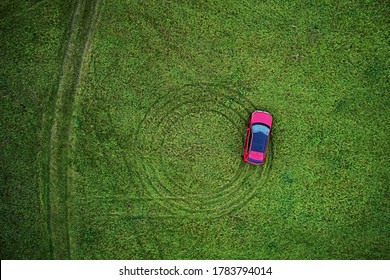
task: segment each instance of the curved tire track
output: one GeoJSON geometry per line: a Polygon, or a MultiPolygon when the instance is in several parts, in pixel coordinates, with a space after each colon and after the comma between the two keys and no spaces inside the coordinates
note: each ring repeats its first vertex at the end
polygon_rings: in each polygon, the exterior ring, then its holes
{"type": "Polygon", "coordinates": [[[48,230],[50,241],[51,258],[56,259],[69,259],[71,256],[71,248],[69,232],[69,225],[68,194],[72,171],[70,166],[72,153],[75,139],[71,136],[72,130],[72,119],[74,115],[74,111],[76,95],[84,74],[89,56],[93,32],[97,23],[99,0],[90,1],[86,0],[82,0],[75,3],[72,19],[67,33],[66,46],[64,50],[62,63],[60,67],[58,81],[53,93],[55,96],[52,102],[53,108],[47,117],[45,128],[49,130],[48,148],[45,152],[45,161],[43,164],[41,178],[41,186],[43,195],[42,200],[44,210],[45,209],[48,221],[48,230]]]}

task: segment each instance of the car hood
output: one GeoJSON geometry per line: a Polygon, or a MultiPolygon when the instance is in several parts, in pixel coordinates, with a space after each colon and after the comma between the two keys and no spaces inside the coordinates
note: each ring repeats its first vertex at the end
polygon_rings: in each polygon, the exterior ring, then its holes
{"type": "Polygon", "coordinates": [[[257,111],[253,113],[251,119],[251,123],[263,123],[269,126],[270,128],[272,125],[272,117],[269,113],[265,112],[257,111]]]}

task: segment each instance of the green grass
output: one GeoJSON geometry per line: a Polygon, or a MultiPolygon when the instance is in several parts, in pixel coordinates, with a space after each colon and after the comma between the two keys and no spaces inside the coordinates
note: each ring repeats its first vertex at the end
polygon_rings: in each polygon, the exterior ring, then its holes
{"type": "Polygon", "coordinates": [[[43,117],[45,112],[51,112],[54,88],[57,80],[61,59],[61,50],[72,7],[60,1],[1,1],[0,8],[0,36],[1,40],[0,53],[0,108],[1,112],[0,129],[0,185],[1,189],[0,250],[2,259],[45,259],[50,258],[50,248],[46,212],[41,202],[44,195],[40,188],[41,175],[40,177],[41,161],[46,144],[45,133],[43,129],[43,117]]]}
{"type": "Polygon", "coordinates": [[[389,203],[389,64],[390,60],[388,6],[380,1],[121,1],[110,3],[103,1],[87,1],[66,5],[59,1],[16,4],[9,1],[1,4],[1,80],[1,238],[1,258],[108,259],[388,259],[390,250],[389,203]],[[267,164],[262,168],[244,164],[240,158],[247,121],[251,112],[256,109],[269,111],[275,118],[267,164]]]}

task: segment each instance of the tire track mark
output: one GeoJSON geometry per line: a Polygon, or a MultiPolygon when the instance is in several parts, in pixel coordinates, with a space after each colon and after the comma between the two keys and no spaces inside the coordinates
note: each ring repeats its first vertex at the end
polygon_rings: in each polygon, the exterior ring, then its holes
{"type": "Polygon", "coordinates": [[[75,139],[70,136],[72,128],[71,123],[74,112],[75,95],[82,80],[83,72],[85,70],[87,53],[90,49],[91,40],[97,17],[97,5],[100,0],[90,1],[78,1],[75,3],[73,15],[68,32],[67,40],[57,84],[53,104],[54,108],[50,120],[50,135],[47,159],[46,173],[42,179],[43,187],[46,198],[44,202],[47,210],[48,222],[48,230],[50,238],[50,243],[51,257],[54,259],[69,259],[71,256],[70,245],[68,197],[69,185],[71,172],[69,168],[71,158],[71,150],[74,143],[75,139]]]}
{"type": "MultiPolygon", "coordinates": [[[[104,215],[110,218],[116,218],[120,217],[121,218],[130,216],[131,219],[141,219],[148,218],[150,215],[134,215],[133,211],[130,212],[127,208],[126,211],[118,212],[120,211],[114,212],[109,212],[104,215]],[[122,215],[123,212],[127,213],[126,215],[122,215]]],[[[146,251],[144,242],[142,239],[142,230],[138,228],[133,228],[136,238],[136,242],[139,250],[143,251],[142,255],[146,256],[146,251]]],[[[107,112],[107,117],[111,125],[112,133],[116,142],[123,151],[125,151],[123,144],[119,139],[120,138],[115,129],[115,125],[112,118],[110,112],[107,112]]],[[[141,190],[137,189],[136,191],[138,199],[133,200],[131,197],[130,200],[127,196],[124,201],[129,202],[139,201],[143,204],[148,201],[154,202],[156,200],[152,198],[146,198],[141,194],[141,190]]],[[[121,153],[121,157],[127,169],[129,174],[133,174],[133,167],[124,153],[121,153]]],[[[118,204],[118,201],[121,202],[121,200],[118,200],[118,196],[111,196],[114,204],[118,204]]],[[[105,205],[111,199],[104,199],[105,205]]]]}
{"type": "MultiPolygon", "coordinates": [[[[164,145],[166,133],[172,125],[171,121],[184,113],[182,111],[186,112],[201,107],[206,111],[215,113],[225,117],[233,126],[238,128],[237,121],[242,122],[247,122],[247,114],[253,111],[256,107],[248,100],[221,92],[219,86],[205,84],[197,85],[185,85],[182,89],[189,89],[188,92],[181,91],[178,95],[176,90],[163,96],[163,101],[157,101],[148,111],[144,117],[136,133],[134,143],[142,143],[139,149],[150,148],[152,152],[154,146],[164,145]],[[210,90],[215,90],[218,89],[218,95],[210,94],[210,90]],[[157,145],[156,138],[157,134],[162,137],[157,145]],[[223,108],[227,113],[219,111],[219,108],[223,108]],[[217,109],[207,104],[217,105],[217,109]],[[239,117],[236,121],[233,116],[239,117]],[[175,114],[173,119],[171,115],[175,114]]],[[[172,186],[179,185],[169,174],[158,172],[159,167],[167,166],[160,153],[157,163],[155,157],[149,157],[143,154],[143,160],[134,163],[139,169],[144,171],[143,174],[137,172],[140,184],[148,191],[150,196],[155,198],[170,213],[174,213],[186,216],[196,216],[206,214],[209,216],[218,216],[228,212],[233,209],[238,209],[250,200],[253,196],[255,192],[254,186],[248,189],[243,188],[243,184],[238,182],[247,179],[254,170],[240,164],[239,168],[232,178],[220,188],[207,197],[198,194],[190,196],[187,194],[183,194],[183,200],[171,200],[157,199],[162,197],[171,196],[172,194],[168,185],[172,186]]]]}
{"type": "MultiPolygon", "coordinates": [[[[87,27],[85,44],[82,52],[81,59],[82,57],[80,67],[78,73],[77,81],[75,89],[75,95],[73,104],[72,117],[69,123],[69,132],[68,134],[70,146],[69,149],[69,159],[72,159],[75,151],[76,143],[76,137],[73,131],[74,127],[72,119],[76,119],[80,112],[78,110],[80,102],[81,89],[80,86],[82,85],[85,74],[87,73],[91,56],[92,41],[99,22],[100,13],[102,9],[100,6],[100,0],[96,0],[92,3],[91,8],[90,15],[87,27]]],[[[74,165],[70,162],[67,175],[69,181],[67,186],[68,194],[72,194],[72,189],[74,177],[75,172],[74,165]]],[[[68,224],[68,233],[71,226],[70,222],[71,216],[71,212],[72,208],[67,208],[68,212],[67,222],[68,224]]],[[[69,242],[68,240],[69,248],[69,257],[71,256],[72,248],[71,240],[71,236],[72,235],[68,234],[69,242]]],[[[73,202],[71,196],[70,196],[68,201],[73,202]]]]}
{"type": "Polygon", "coordinates": [[[52,212],[50,201],[50,178],[51,174],[50,163],[52,159],[51,151],[52,147],[53,137],[52,133],[57,103],[59,98],[58,94],[60,89],[61,80],[65,71],[65,63],[69,47],[70,36],[75,27],[76,21],[76,15],[80,7],[74,2],[72,16],[70,17],[68,27],[63,38],[64,46],[60,51],[61,57],[61,63],[58,72],[57,82],[54,84],[49,97],[49,109],[43,114],[42,123],[42,142],[46,142],[47,146],[43,149],[41,154],[40,177],[39,177],[41,193],[41,202],[43,214],[46,218],[47,224],[47,230],[49,238],[49,248],[51,259],[54,255],[54,249],[52,233],[51,210],[52,212]]]}

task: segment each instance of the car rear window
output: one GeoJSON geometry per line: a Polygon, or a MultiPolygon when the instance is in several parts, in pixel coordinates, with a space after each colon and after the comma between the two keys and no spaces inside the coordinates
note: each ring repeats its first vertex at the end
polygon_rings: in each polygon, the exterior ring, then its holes
{"type": "Polygon", "coordinates": [[[264,161],[260,160],[256,160],[249,157],[248,156],[248,161],[252,162],[253,163],[261,163],[264,161]]]}

